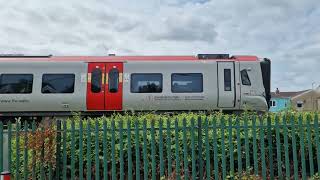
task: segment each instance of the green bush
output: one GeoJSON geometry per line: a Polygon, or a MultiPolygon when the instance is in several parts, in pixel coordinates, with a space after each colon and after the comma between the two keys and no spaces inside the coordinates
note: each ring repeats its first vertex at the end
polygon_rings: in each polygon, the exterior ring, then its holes
{"type": "MultiPolygon", "coordinates": [[[[226,173],[230,171],[230,150],[232,145],[233,150],[231,153],[234,158],[234,166],[236,173],[238,169],[238,157],[241,157],[243,170],[246,166],[246,156],[249,156],[249,161],[252,168],[253,164],[254,152],[257,152],[257,163],[261,167],[261,150],[264,149],[267,169],[270,166],[268,150],[269,145],[268,138],[268,134],[272,136],[273,163],[274,171],[277,172],[277,161],[276,134],[279,130],[279,138],[281,142],[281,152],[282,162],[284,162],[284,138],[287,137],[288,143],[290,169],[293,163],[292,154],[292,135],[295,135],[298,158],[299,162],[301,161],[300,138],[304,145],[306,164],[309,159],[308,132],[306,126],[300,126],[314,123],[314,113],[308,113],[300,114],[293,112],[284,112],[280,114],[273,114],[257,115],[249,112],[245,112],[239,116],[232,114],[223,114],[220,112],[211,114],[197,113],[183,113],[174,115],[156,114],[152,113],[142,114],[115,114],[109,117],[102,117],[82,119],[77,115],[61,124],[63,132],[65,123],[67,131],[66,136],[61,132],[61,139],[66,141],[67,175],[70,178],[71,168],[72,145],[71,147],[72,136],[71,129],[73,125],[75,129],[74,134],[74,160],[77,177],[79,172],[78,166],[81,159],[83,162],[83,167],[84,177],[88,176],[85,171],[89,168],[93,177],[96,170],[95,164],[96,148],[98,152],[100,177],[102,176],[104,161],[107,158],[108,174],[111,174],[112,162],[116,165],[116,172],[119,176],[120,170],[120,155],[122,152],[124,163],[123,170],[127,175],[128,168],[127,166],[128,156],[132,157],[132,171],[135,175],[136,147],[139,146],[140,164],[140,172],[143,177],[144,166],[143,151],[145,147],[148,169],[147,173],[149,178],[151,177],[152,157],[152,144],[155,148],[156,170],[156,176],[160,179],[159,165],[159,148],[161,143],[163,146],[163,152],[165,173],[165,177],[171,177],[173,174],[167,174],[168,150],[171,154],[172,168],[172,173],[176,173],[177,169],[176,159],[176,153],[178,153],[180,162],[180,172],[184,173],[183,165],[184,153],[187,152],[188,172],[191,173],[192,165],[192,160],[199,159],[199,140],[201,140],[202,148],[201,156],[204,163],[204,167],[203,172],[206,173],[206,148],[209,148],[211,174],[213,172],[214,164],[214,147],[216,147],[219,168],[219,172],[222,172],[222,153],[225,152],[226,173]],[[83,152],[81,156],[80,152],[79,143],[80,133],[79,129],[82,122],[83,132],[83,152]],[[139,128],[138,144],[135,143],[135,125],[139,128]],[[89,143],[90,154],[87,153],[88,146],[88,127],[90,127],[90,136],[91,140],[89,143]],[[115,148],[114,158],[112,155],[112,137],[115,137],[114,142],[115,148]],[[103,141],[105,141],[107,155],[104,158],[103,150],[103,141]],[[286,137],[283,125],[284,122],[288,124],[286,137]],[[256,138],[256,144],[257,150],[253,149],[253,139],[256,138]],[[195,157],[192,157],[192,144],[194,141],[194,147],[195,157]],[[160,123],[162,126],[162,142],[160,139],[160,123]],[[87,168],[88,158],[92,161],[91,166],[87,168]],[[106,137],[104,140],[104,127],[106,127],[106,137]],[[253,122],[255,122],[256,129],[253,131],[253,122]],[[292,132],[291,122],[295,125],[292,132]],[[194,124],[194,131],[191,131],[192,124],[194,124]],[[127,137],[129,128],[131,136],[127,137]],[[275,127],[276,123],[281,125],[277,128],[275,127]],[[264,148],[260,147],[263,140],[264,148]],[[246,149],[246,141],[248,144],[249,149],[246,149]],[[229,128],[230,124],[232,134],[230,134],[229,128]],[[98,143],[98,147],[95,146],[96,139],[98,143]],[[201,125],[201,132],[197,127],[201,125]],[[155,132],[153,137],[151,130],[155,132]],[[166,131],[169,126],[170,132],[166,131]],[[122,126],[122,137],[120,132],[122,126]],[[184,125],[186,130],[184,135],[184,125]],[[148,131],[143,131],[145,127],[148,131]],[[130,149],[131,154],[127,154],[130,149]],[[113,157],[115,162],[111,161],[113,157]],[[268,125],[268,117],[270,121],[268,125]],[[98,133],[94,132],[98,129],[98,133]],[[216,128],[214,132],[214,125],[216,128]]],[[[30,173],[35,168],[36,176],[40,176],[40,168],[44,167],[45,173],[49,173],[50,168],[55,175],[57,166],[61,167],[63,160],[63,144],[61,141],[60,158],[60,164],[56,165],[52,158],[56,158],[55,148],[58,143],[49,141],[48,139],[57,138],[57,133],[50,133],[49,136],[45,136],[44,147],[43,159],[38,158],[37,162],[32,161],[32,150],[39,151],[39,147],[32,147],[28,146],[28,169],[30,173]]],[[[24,151],[20,151],[19,168],[15,164],[17,161],[17,154],[13,153],[12,156],[13,163],[12,172],[19,171],[23,176],[25,160],[23,156],[24,151]]],[[[310,133],[311,142],[310,143],[313,154],[314,167],[316,167],[316,152],[315,130],[314,125],[310,125],[311,128],[310,133]]],[[[52,130],[56,131],[56,125],[44,127],[45,131],[52,130]]],[[[16,145],[15,136],[12,140],[13,152],[15,152],[16,145]]],[[[20,138],[20,147],[24,147],[24,139],[22,135],[20,138]]],[[[31,133],[28,134],[29,140],[35,136],[31,133]]],[[[284,173],[286,167],[282,167],[284,173]]],[[[62,174],[62,166],[60,170],[62,174]]]]}

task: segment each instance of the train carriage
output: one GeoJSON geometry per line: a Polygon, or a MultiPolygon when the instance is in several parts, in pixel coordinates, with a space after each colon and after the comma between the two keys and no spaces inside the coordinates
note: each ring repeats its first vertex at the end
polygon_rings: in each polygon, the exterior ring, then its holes
{"type": "Polygon", "coordinates": [[[218,110],[239,111],[247,109],[258,111],[267,111],[270,97],[270,59],[260,59],[255,56],[230,56],[226,54],[200,54],[196,56],[50,56],[40,56],[4,55],[0,56],[0,115],[13,117],[20,116],[40,117],[49,116],[67,116],[74,112],[80,112],[84,114],[100,114],[117,111],[163,111],[218,110]]]}

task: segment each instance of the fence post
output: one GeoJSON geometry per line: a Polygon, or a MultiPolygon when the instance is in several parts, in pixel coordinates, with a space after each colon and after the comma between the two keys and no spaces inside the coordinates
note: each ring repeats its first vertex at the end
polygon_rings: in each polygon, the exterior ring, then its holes
{"type": "Polygon", "coordinates": [[[292,129],[291,128],[292,140],[292,145],[293,157],[294,173],[294,179],[298,179],[298,166],[297,151],[296,142],[296,138],[295,125],[296,127],[295,120],[295,116],[291,115],[290,120],[291,125],[292,129]]]}
{"type": "MultiPolygon", "coordinates": [[[[107,153],[107,125],[106,118],[104,118],[103,123],[103,165],[104,163],[103,168],[103,175],[105,180],[108,180],[108,168],[107,153]]],[[[79,180],[83,180],[82,178],[79,180]]]]}
{"type": "Polygon", "coordinates": [[[139,135],[139,126],[138,121],[137,119],[133,120],[135,121],[135,145],[136,161],[136,170],[135,172],[136,176],[136,180],[140,180],[140,150],[139,135]]]}
{"type": "Polygon", "coordinates": [[[279,123],[279,119],[278,114],[275,118],[275,122],[276,138],[277,157],[278,175],[279,179],[283,179],[282,170],[282,163],[283,163],[281,159],[282,156],[281,155],[280,137],[280,133],[279,128],[280,130],[279,123]]]}
{"type": "MultiPolygon", "coordinates": [[[[32,157],[32,164],[36,164],[36,156],[35,158],[36,154],[35,149],[32,149],[31,155],[32,157]]],[[[36,129],[36,123],[34,119],[32,122],[32,135],[35,135],[36,129]]],[[[33,166],[32,169],[32,179],[36,179],[36,166],[33,166]]],[[[10,123],[9,135],[11,135],[11,125],[10,123]]]]}
{"type": "MultiPolygon", "coordinates": [[[[16,123],[16,133],[15,131],[16,137],[15,136],[16,140],[16,148],[15,146],[16,150],[15,149],[16,157],[16,167],[20,167],[20,123],[18,120],[16,123]]],[[[17,169],[15,173],[15,177],[16,179],[20,179],[20,174],[18,168],[17,169]]]]}
{"type": "Polygon", "coordinates": [[[160,170],[160,178],[164,176],[164,165],[163,158],[164,160],[163,153],[163,123],[162,119],[160,119],[159,124],[159,150],[160,170]]]}
{"type": "Polygon", "coordinates": [[[256,117],[254,114],[252,121],[252,132],[253,136],[252,134],[253,138],[253,159],[254,163],[253,161],[254,165],[253,163],[254,169],[254,174],[257,175],[258,175],[258,162],[257,147],[257,136],[256,132],[257,134],[256,127],[256,117]]]}
{"type": "Polygon", "coordinates": [[[124,157],[122,156],[124,156],[123,152],[124,154],[123,147],[123,119],[121,119],[119,123],[119,145],[120,149],[118,150],[120,150],[119,154],[120,162],[120,178],[118,179],[123,180],[124,180],[124,157]]]}
{"type": "Polygon", "coordinates": [[[61,122],[62,121],[58,120],[56,122],[56,129],[57,127],[56,134],[57,132],[56,141],[56,178],[59,179],[60,179],[60,160],[61,156],[60,158],[61,152],[61,122]]]}
{"type": "Polygon", "coordinates": [[[23,157],[24,161],[23,166],[24,166],[24,170],[22,171],[24,171],[23,175],[24,173],[24,179],[28,179],[28,124],[26,120],[24,122],[24,152],[23,157]]]}
{"type": "Polygon", "coordinates": [[[79,180],[83,180],[83,158],[84,160],[83,151],[83,119],[80,118],[79,131],[79,180]]]}
{"type": "Polygon", "coordinates": [[[302,170],[301,168],[302,172],[302,177],[303,179],[307,179],[306,172],[305,156],[304,141],[304,136],[305,130],[302,124],[302,118],[304,118],[300,115],[298,118],[299,122],[299,127],[300,135],[299,133],[300,138],[299,136],[300,142],[300,152],[301,158],[300,161],[301,159],[302,170]]]}
{"type": "Polygon", "coordinates": [[[191,123],[191,132],[190,130],[191,136],[191,154],[192,160],[191,158],[192,164],[192,179],[196,179],[196,170],[195,155],[195,140],[194,133],[195,135],[194,130],[195,124],[194,120],[195,121],[193,117],[192,116],[191,123]]]}
{"type": "Polygon", "coordinates": [[[284,145],[285,161],[285,169],[286,173],[285,177],[288,178],[290,178],[290,172],[289,159],[289,155],[288,138],[288,127],[286,118],[288,118],[284,115],[282,118],[283,124],[284,141],[284,145]]]}
{"type": "MultiPolygon", "coordinates": [[[[148,176],[148,159],[147,152],[148,154],[147,149],[147,123],[145,118],[143,121],[143,162],[144,166],[143,164],[144,174],[143,172],[144,176],[144,179],[149,179],[148,176]]],[[[168,169],[170,165],[170,169],[171,167],[171,162],[170,160],[170,164],[168,160],[168,169]]],[[[168,176],[170,176],[171,170],[169,174],[168,172],[168,176]]]]}
{"type": "Polygon", "coordinates": [[[199,116],[198,119],[198,153],[199,169],[199,179],[203,179],[203,169],[202,154],[202,125],[201,116],[199,116]]]}
{"type": "Polygon", "coordinates": [[[234,153],[233,140],[232,127],[233,129],[232,124],[232,119],[233,118],[229,117],[228,124],[228,135],[229,147],[229,151],[230,167],[230,173],[231,177],[234,177],[234,153]]]}
{"type": "Polygon", "coordinates": [[[269,154],[269,160],[270,178],[273,179],[274,177],[273,161],[273,149],[272,140],[271,125],[271,119],[269,115],[267,118],[267,128],[268,126],[267,131],[268,140],[269,154]]]}
{"type": "Polygon", "coordinates": [[[155,147],[155,123],[153,119],[151,122],[151,160],[152,166],[151,164],[152,179],[155,180],[156,178],[156,157],[154,156],[156,156],[155,152],[156,154],[155,147]]]}
{"type": "Polygon", "coordinates": [[[308,147],[308,152],[309,162],[310,172],[310,176],[313,176],[314,174],[314,170],[313,155],[312,142],[313,144],[311,137],[311,131],[310,118],[311,118],[309,114],[307,117],[307,131],[308,147]]]}
{"type": "Polygon", "coordinates": [[[132,151],[131,147],[132,149],[131,144],[131,119],[128,119],[127,122],[127,129],[128,145],[127,153],[128,157],[128,179],[132,180],[130,179],[132,179],[132,151]]]}
{"type": "Polygon", "coordinates": [[[184,159],[183,157],[184,161],[183,159],[184,169],[184,176],[185,174],[184,178],[185,180],[189,177],[188,174],[188,161],[187,157],[188,159],[187,155],[188,156],[187,152],[188,154],[187,145],[187,131],[186,124],[186,120],[184,117],[183,122],[183,147],[184,159]]]}
{"type": "Polygon", "coordinates": [[[210,151],[209,147],[210,149],[209,144],[209,134],[208,125],[209,127],[208,117],[206,117],[205,120],[205,145],[206,151],[205,149],[206,153],[206,179],[209,180],[211,178],[210,175],[210,151]]]}
{"type": "Polygon", "coordinates": [[[218,134],[217,131],[217,126],[216,128],[217,124],[216,117],[214,117],[213,120],[213,139],[214,157],[213,155],[214,159],[214,175],[215,179],[219,179],[219,172],[218,163],[219,161],[218,156],[217,135],[218,134]]]}
{"type": "Polygon", "coordinates": [[[71,121],[71,148],[70,146],[71,150],[71,179],[74,179],[75,177],[75,140],[76,142],[75,137],[75,123],[73,118],[71,121]]]}
{"type": "Polygon", "coordinates": [[[259,128],[260,138],[260,147],[261,151],[260,152],[261,159],[262,177],[264,179],[266,179],[266,170],[265,149],[265,132],[264,127],[265,127],[263,123],[263,117],[259,117],[260,125],[259,123],[260,129],[259,128]]]}
{"type": "Polygon", "coordinates": [[[97,118],[95,121],[95,153],[94,151],[95,155],[95,179],[99,179],[100,173],[99,174],[100,170],[100,166],[99,151],[99,124],[97,118]]]}

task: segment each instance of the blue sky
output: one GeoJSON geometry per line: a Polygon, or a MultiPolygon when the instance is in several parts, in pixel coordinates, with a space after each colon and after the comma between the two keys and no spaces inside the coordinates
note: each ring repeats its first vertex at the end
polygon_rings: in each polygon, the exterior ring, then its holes
{"type": "Polygon", "coordinates": [[[114,53],[121,55],[192,55],[199,53],[220,53],[256,55],[260,57],[266,57],[272,59],[272,89],[279,87],[280,91],[291,91],[311,88],[313,82],[320,85],[320,2],[316,0],[248,0],[244,1],[224,0],[119,0],[97,0],[93,1],[65,0],[46,1],[38,0],[19,1],[15,0],[0,0],[0,53],[50,54],[57,55],[105,55],[109,53],[114,53]]]}

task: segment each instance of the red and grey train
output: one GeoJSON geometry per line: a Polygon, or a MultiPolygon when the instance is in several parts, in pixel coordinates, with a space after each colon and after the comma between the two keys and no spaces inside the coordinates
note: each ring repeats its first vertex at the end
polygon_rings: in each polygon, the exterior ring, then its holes
{"type": "Polygon", "coordinates": [[[0,55],[0,113],[2,117],[10,117],[25,116],[34,117],[57,116],[67,116],[74,112],[80,112],[84,114],[102,114],[117,111],[171,111],[216,110],[239,111],[246,109],[258,111],[268,111],[270,96],[270,69],[271,63],[269,59],[252,56],[230,56],[226,54],[201,54],[194,56],[117,56],[113,55],[105,56],[50,56],[0,55]]]}

